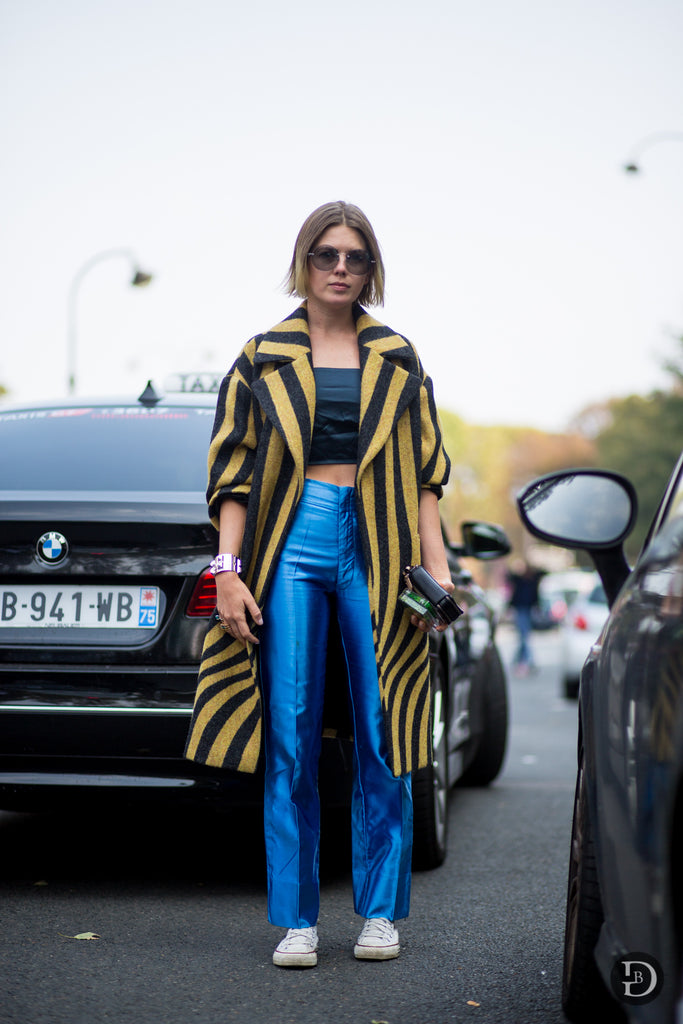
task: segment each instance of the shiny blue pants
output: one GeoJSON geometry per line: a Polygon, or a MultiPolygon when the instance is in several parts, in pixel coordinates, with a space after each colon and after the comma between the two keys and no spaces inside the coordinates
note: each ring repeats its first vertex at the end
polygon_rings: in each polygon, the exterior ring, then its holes
{"type": "Polygon", "coordinates": [[[260,648],[266,752],[264,815],[268,877],[268,918],[271,923],[288,928],[315,926],[319,911],[320,808],[317,781],[321,741],[327,638],[331,607],[337,614],[348,675],[354,742],[352,806],[352,874],[355,912],[364,917],[406,918],[409,910],[412,839],[412,802],[410,776],[394,778],[388,762],[380,700],[365,567],[357,523],[354,490],[308,479],[275,573],[263,613],[260,648]]]}

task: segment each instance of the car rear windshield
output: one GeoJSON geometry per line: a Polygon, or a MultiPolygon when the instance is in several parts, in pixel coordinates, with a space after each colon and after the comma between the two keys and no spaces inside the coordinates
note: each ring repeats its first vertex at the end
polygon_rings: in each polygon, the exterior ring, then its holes
{"type": "Polygon", "coordinates": [[[83,406],[17,411],[0,411],[0,490],[81,491],[206,491],[206,463],[214,412],[210,407],[83,406]]]}

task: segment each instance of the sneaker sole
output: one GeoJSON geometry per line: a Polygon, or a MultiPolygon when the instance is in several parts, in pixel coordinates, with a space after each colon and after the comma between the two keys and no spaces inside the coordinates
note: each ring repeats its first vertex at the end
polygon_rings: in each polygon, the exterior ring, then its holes
{"type": "Polygon", "coordinates": [[[273,955],[273,964],[277,966],[288,968],[307,968],[317,966],[317,952],[303,953],[282,953],[275,951],[273,955]]]}
{"type": "Polygon", "coordinates": [[[356,944],[354,948],[354,955],[357,959],[372,960],[386,960],[396,958],[400,955],[400,946],[396,945],[384,947],[377,947],[361,945],[356,944]]]}

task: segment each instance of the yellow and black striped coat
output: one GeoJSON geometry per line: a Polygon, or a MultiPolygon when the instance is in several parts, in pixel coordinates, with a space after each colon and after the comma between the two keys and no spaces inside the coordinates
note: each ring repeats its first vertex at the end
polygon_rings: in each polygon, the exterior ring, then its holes
{"type": "MultiPolygon", "coordinates": [[[[420,561],[418,512],[421,488],[430,488],[440,497],[449,472],[449,461],[443,447],[430,378],[425,375],[412,344],[355,306],[354,311],[360,353],[361,399],[356,497],[367,570],[380,692],[392,768],[396,776],[427,765],[431,756],[428,637],[410,624],[409,614],[397,600],[402,586],[402,568],[420,561]]],[[[315,386],[305,303],[272,330],[249,341],[221,384],[209,457],[209,512],[217,528],[220,501],[228,496],[248,504],[242,547],[243,579],[262,608],[274,567],[303,490],[315,411],[315,386]]],[[[217,624],[207,630],[186,756],[203,764],[255,772],[261,748],[261,697],[258,682],[257,647],[240,645],[217,624]]]]}

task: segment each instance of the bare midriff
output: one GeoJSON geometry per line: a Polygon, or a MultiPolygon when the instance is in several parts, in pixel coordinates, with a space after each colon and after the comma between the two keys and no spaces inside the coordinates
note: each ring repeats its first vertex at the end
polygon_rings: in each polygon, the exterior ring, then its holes
{"type": "Polygon", "coordinates": [[[306,474],[307,478],[339,486],[353,487],[355,484],[356,470],[357,468],[355,464],[350,463],[348,464],[319,464],[308,467],[306,474]]]}

